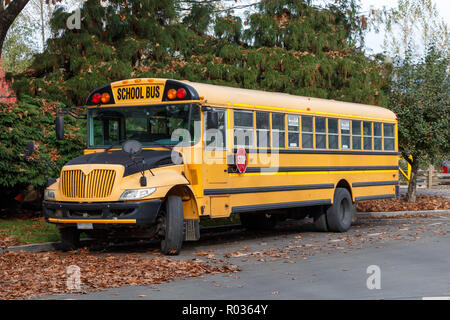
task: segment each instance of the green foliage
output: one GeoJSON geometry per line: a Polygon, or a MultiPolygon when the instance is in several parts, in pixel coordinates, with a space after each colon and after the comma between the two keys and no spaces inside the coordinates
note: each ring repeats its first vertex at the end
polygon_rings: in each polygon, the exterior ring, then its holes
{"type": "MultiPolygon", "coordinates": [[[[356,0],[337,0],[324,9],[314,8],[309,1],[287,0],[262,0],[255,12],[242,19],[219,10],[215,1],[149,0],[112,0],[100,7],[97,0],[87,0],[81,10],[81,30],[67,30],[66,21],[71,14],[57,9],[50,23],[53,36],[48,41],[44,52],[36,56],[30,70],[15,77],[14,87],[17,93],[49,101],[58,101],[68,106],[83,105],[91,90],[110,82],[133,77],[156,77],[180,79],[254,89],[283,92],[300,95],[382,105],[386,105],[386,90],[390,67],[379,57],[368,58],[357,46],[357,39],[364,31],[362,20],[355,13],[357,9],[356,0]]],[[[75,136],[62,143],[55,140],[52,130],[44,136],[41,125],[51,129],[54,120],[49,113],[36,115],[35,121],[14,118],[17,112],[1,115],[5,122],[1,130],[11,127],[14,132],[6,132],[0,150],[8,157],[3,163],[0,185],[13,185],[19,183],[43,184],[43,178],[37,174],[44,168],[23,162],[18,154],[23,152],[26,142],[31,139],[43,142],[43,158],[51,150],[61,156],[58,165],[79,153],[82,147],[82,130],[77,131],[75,136]],[[12,125],[16,120],[20,125],[12,125]]],[[[38,112],[40,106],[23,100],[18,107],[23,112],[29,108],[38,112]]]]}
{"type": "Polygon", "coordinates": [[[368,58],[355,46],[355,37],[365,29],[356,13],[357,7],[354,0],[342,0],[335,2],[326,9],[319,9],[311,6],[310,1],[284,0],[263,0],[257,7],[257,12],[249,15],[244,24],[239,16],[216,14],[212,2],[195,2],[175,0],[162,2],[157,0],[129,1],[114,0],[107,6],[99,6],[96,0],[88,0],[81,9],[82,25],[80,30],[67,30],[66,19],[71,15],[61,10],[56,11],[51,22],[53,37],[48,40],[46,52],[36,57],[32,75],[15,81],[15,88],[18,92],[61,102],[67,105],[82,105],[91,90],[108,82],[133,77],[165,77],[233,86],[373,104],[385,105],[388,69],[382,59],[368,58]],[[214,30],[214,38],[207,30],[214,30]]]}
{"type": "Polygon", "coordinates": [[[449,108],[450,102],[449,94],[450,90],[450,85],[448,73],[449,58],[433,47],[429,47],[426,56],[418,61],[412,60],[412,55],[407,53],[406,58],[398,61],[395,66],[393,78],[390,86],[389,101],[389,108],[396,113],[399,119],[399,147],[405,158],[409,155],[413,156],[414,167],[435,162],[436,158],[440,156],[448,157],[450,153],[450,112],[449,108]]]}
{"type": "Polygon", "coordinates": [[[22,96],[19,103],[12,105],[0,104],[0,156],[2,160],[0,164],[0,187],[12,187],[20,185],[24,186],[31,184],[38,186],[44,186],[46,182],[43,173],[48,172],[48,176],[58,176],[58,172],[52,169],[48,169],[40,159],[55,163],[59,167],[72,158],[80,153],[84,145],[83,141],[85,132],[73,119],[66,119],[67,139],[62,141],[57,140],[53,129],[56,108],[62,106],[26,96],[22,96]],[[34,141],[36,150],[31,159],[25,160],[24,155],[28,141],[34,141]]]}
{"type": "Polygon", "coordinates": [[[33,39],[33,33],[37,26],[30,18],[20,14],[15,20],[13,24],[11,25],[7,36],[3,45],[2,54],[2,59],[4,63],[5,70],[9,72],[18,73],[24,72],[26,68],[30,66],[32,62],[32,56],[37,51],[36,46],[37,46],[33,39]]]}

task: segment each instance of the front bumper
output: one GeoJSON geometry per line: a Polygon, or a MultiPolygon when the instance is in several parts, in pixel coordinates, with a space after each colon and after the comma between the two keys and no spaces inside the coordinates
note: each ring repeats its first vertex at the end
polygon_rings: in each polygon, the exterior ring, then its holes
{"type": "Polygon", "coordinates": [[[44,216],[47,222],[68,224],[83,223],[112,224],[150,224],[154,223],[160,208],[162,200],[150,200],[152,201],[134,202],[82,203],[62,202],[43,201],[43,210],[44,216]]]}

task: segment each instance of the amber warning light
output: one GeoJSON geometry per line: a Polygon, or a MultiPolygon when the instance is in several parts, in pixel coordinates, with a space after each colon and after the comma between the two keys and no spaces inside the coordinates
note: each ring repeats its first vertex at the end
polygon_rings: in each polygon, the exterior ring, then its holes
{"type": "Polygon", "coordinates": [[[171,100],[176,99],[174,98],[183,99],[185,98],[187,94],[185,89],[181,88],[177,90],[173,89],[168,90],[167,95],[167,97],[171,100]]]}

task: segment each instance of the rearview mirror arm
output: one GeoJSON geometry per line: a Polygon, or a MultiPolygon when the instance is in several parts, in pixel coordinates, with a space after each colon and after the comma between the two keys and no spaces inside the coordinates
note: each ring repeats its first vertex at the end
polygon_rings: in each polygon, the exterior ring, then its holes
{"type": "Polygon", "coordinates": [[[58,108],[57,113],[58,116],[65,115],[67,114],[76,119],[87,119],[87,115],[85,114],[78,113],[76,109],[82,108],[86,108],[86,106],[82,106],[78,107],[72,107],[58,108]]]}

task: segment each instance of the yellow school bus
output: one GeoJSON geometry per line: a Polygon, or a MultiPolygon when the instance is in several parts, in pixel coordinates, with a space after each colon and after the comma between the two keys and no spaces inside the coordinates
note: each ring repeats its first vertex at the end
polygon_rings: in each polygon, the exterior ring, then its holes
{"type": "MultiPolygon", "coordinates": [[[[356,201],[396,197],[398,190],[398,169],[397,122],[395,114],[382,107],[291,95],[166,79],[141,78],[114,82],[94,90],[86,101],[87,145],[83,155],[71,160],[63,167],[59,178],[45,190],[43,206],[46,220],[59,226],[63,248],[69,249],[76,246],[82,231],[94,236],[112,236],[121,234],[160,238],[162,253],[179,254],[183,241],[199,240],[199,219],[223,218],[238,213],[242,223],[247,229],[272,228],[280,219],[312,217],[318,231],[345,232],[350,228],[356,201]]],[[[56,118],[57,137],[63,138],[63,115],[56,118]]]]}

